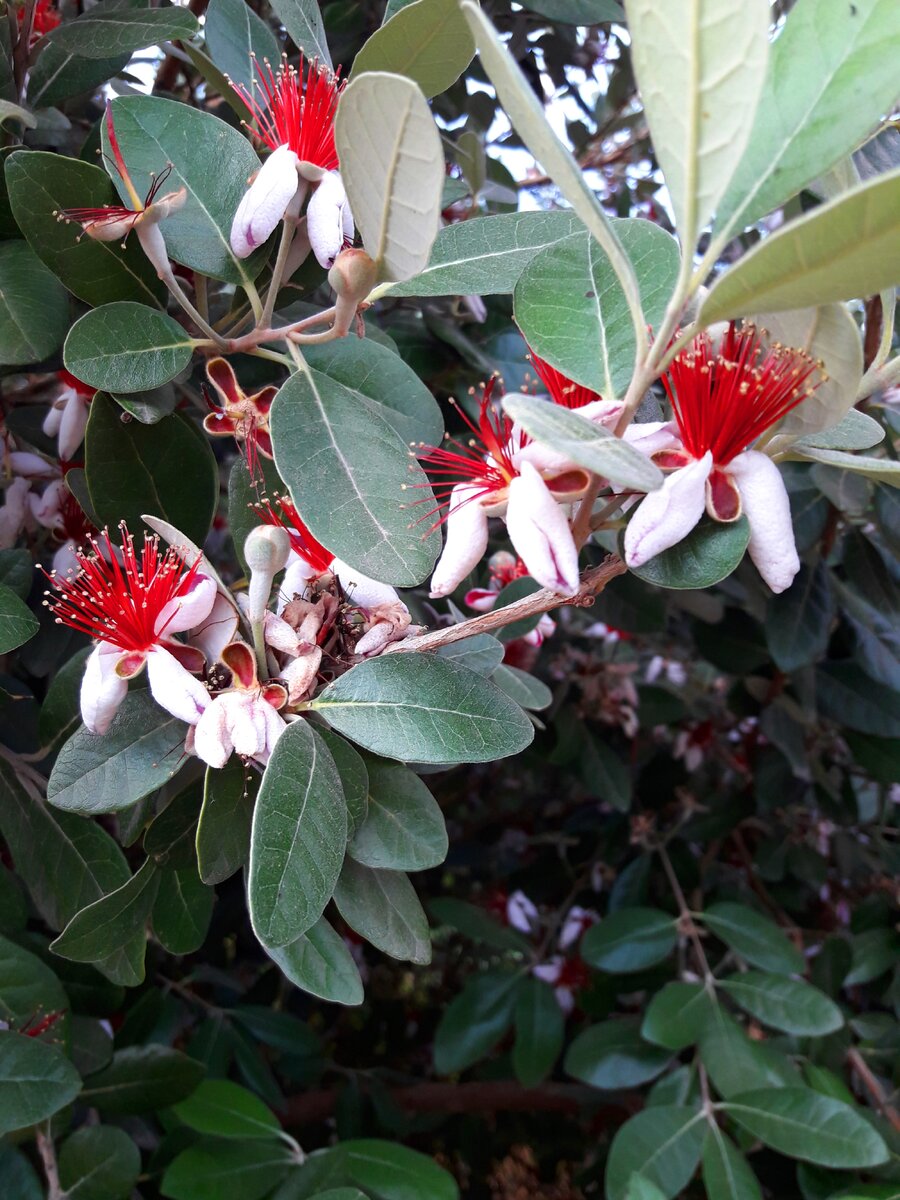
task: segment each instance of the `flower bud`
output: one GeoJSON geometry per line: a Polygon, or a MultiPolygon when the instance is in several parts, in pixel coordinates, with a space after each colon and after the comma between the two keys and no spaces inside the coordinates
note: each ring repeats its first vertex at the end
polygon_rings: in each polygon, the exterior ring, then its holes
{"type": "Polygon", "coordinates": [[[348,248],[339,254],[328,274],[328,280],[336,295],[335,316],[334,326],[339,336],[343,336],[350,330],[359,306],[367,297],[375,284],[377,276],[377,265],[363,249],[348,248]]]}
{"type": "Polygon", "coordinates": [[[251,531],[244,543],[244,555],[251,574],[248,592],[248,616],[253,623],[261,621],[264,617],[275,575],[285,567],[290,550],[290,539],[286,530],[278,526],[260,526],[251,531]]]}

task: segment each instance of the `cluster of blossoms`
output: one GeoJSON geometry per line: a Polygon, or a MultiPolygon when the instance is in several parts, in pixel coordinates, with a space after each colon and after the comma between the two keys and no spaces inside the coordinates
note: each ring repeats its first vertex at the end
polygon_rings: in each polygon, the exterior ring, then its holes
{"type": "Polygon", "coordinates": [[[391,587],[372,581],[336,559],[314,539],[289,500],[280,499],[260,510],[266,522],[248,536],[245,552],[250,570],[249,589],[236,599],[220,583],[201,555],[190,561],[174,547],[161,552],[158,538],[146,536],[140,551],[124,525],[120,547],[104,532],[76,552],[79,571],[73,579],[52,573],[48,603],[58,621],[95,639],[81,686],[81,713],[87,729],[99,734],[107,731],[134,677],[146,668],[151,695],[162,707],[190,727],[185,747],[211,766],[222,768],[233,753],[263,766],[282,732],[319,686],[364,657],[380,652],[389,642],[414,631],[408,610],[391,587]],[[269,609],[275,577],[285,572],[269,609]],[[249,632],[254,648],[239,635],[241,627],[249,632]]]}
{"type": "MultiPolygon", "coordinates": [[[[745,515],[750,526],[749,554],[763,578],[775,593],[787,589],[799,569],[786,490],[776,463],[755,445],[790,411],[810,396],[823,378],[819,365],[801,350],[767,344],[754,325],[730,323],[718,340],[705,331],[674,359],[662,381],[672,407],[673,420],[630,424],[621,436],[660,467],[667,477],[659,490],[646,495],[630,517],[623,540],[627,565],[637,567],[683,540],[706,513],[715,521],[730,523],[745,515]]],[[[488,517],[502,516],[515,551],[527,571],[541,585],[567,597],[579,589],[578,554],[571,527],[572,506],[588,492],[590,477],[582,467],[533,439],[493,405],[494,380],[483,387],[477,421],[461,413],[473,436],[466,445],[452,438],[444,447],[419,447],[418,455],[434,478],[441,520],[447,527],[446,543],[430,584],[433,598],[450,594],[480,562],[488,545],[488,517]]],[[[586,419],[614,432],[624,409],[620,402],[605,400],[532,355],[532,362],[553,404],[577,410],[586,419]]]]}
{"type": "MultiPolygon", "coordinates": [[[[568,910],[560,924],[551,955],[532,964],[531,973],[552,987],[558,1004],[564,1014],[569,1014],[575,1009],[578,992],[590,984],[590,973],[578,951],[581,940],[586,931],[601,920],[594,910],[575,905],[568,910]]],[[[494,898],[492,908],[506,925],[529,937],[537,936],[541,930],[541,918],[539,910],[532,900],[520,889],[506,896],[500,895],[494,898]]]]}

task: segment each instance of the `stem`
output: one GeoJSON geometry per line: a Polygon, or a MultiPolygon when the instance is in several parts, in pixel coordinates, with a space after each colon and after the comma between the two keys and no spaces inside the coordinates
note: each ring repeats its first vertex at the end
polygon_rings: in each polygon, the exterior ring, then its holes
{"type": "Polygon", "coordinates": [[[263,305],[258,291],[254,283],[250,280],[246,280],[243,285],[244,290],[250,303],[257,324],[261,321],[263,313],[263,305]]]}
{"type": "Polygon", "coordinates": [[[270,327],[277,297],[288,258],[296,227],[296,221],[286,214],[283,220],[279,249],[266,296],[265,304],[261,318],[258,323],[262,330],[266,330],[270,327]]]}
{"type": "Polygon", "coordinates": [[[195,296],[197,304],[197,308],[204,320],[209,321],[208,284],[208,280],[206,276],[195,272],[194,281],[195,296]]]}
{"type": "Polygon", "coordinates": [[[402,653],[431,651],[481,633],[489,632],[518,620],[542,614],[562,606],[591,607],[595,598],[613,578],[627,572],[624,562],[615,556],[608,556],[600,566],[587,570],[583,575],[579,589],[573,596],[565,597],[550,589],[542,589],[511,604],[453,625],[415,636],[388,645],[382,653],[402,653]]]}
{"type": "Polygon", "coordinates": [[[686,901],[685,896],[664,846],[660,844],[656,848],[659,854],[679,909],[680,924],[691,940],[704,973],[704,983],[708,990],[712,990],[714,977],[711,970],[690,909],[686,901]]]}
{"type": "Polygon", "coordinates": [[[591,519],[594,505],[604,484],[604,480],[596,474],[591,474],[590,481],[586,492],[579,504],[572,526],[572,534],[577,550],[581,549],[589,538],[591,533],[591,519]]]}
{"type": "Polygon", "coordinates": [[[856,397],[857,401],[867,398],[875,392],[892,386],[900,381],[900,355],[878,368],[871,368],[863,377],[856,397]]]}
{"type": "Polygon", "coordinates": [[[37,1148],[41,1159],[48,1186],[47,1200],[62,1200],[63,1194],[60,1183],[54,1144],[49,1132],[49,1122],[45,1130],[42,1126],[36,1127],[35,1135],[37,1148]]]}
{"type": "Polygon", "coordinates": [[[228,349],[228,343],[221,335],[217,333],[191,302],[175,278],[174,273],[170,272],[161,276],[164,283],[176,301],[204,334],[222,349],[228,349]]]}
{"type": "Polygon", "coordinates": [[[268,679],[270,674],[264,636],[264,620],[250,621],[253,637],[253,641],[260,681],[268,679]]]}

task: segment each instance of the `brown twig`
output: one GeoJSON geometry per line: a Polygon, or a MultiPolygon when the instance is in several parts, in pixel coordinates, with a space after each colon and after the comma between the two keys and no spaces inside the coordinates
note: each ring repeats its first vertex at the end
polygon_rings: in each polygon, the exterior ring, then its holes
{"type": "Polygon", "coordinates": [[[42,1127],[38,1126],[35,1131],[36,1143],[48,1185],[47,1200],[61,1200],[63,1194],[60,1182],[54,1144],[52,1138],[42,1127]]]}
{"type": "Polygon", "coordinates": [[[584,571],[579,589],[573,596],[564,597],[550,589],[542,589],[514,603],[448,627],[443,627],[424,634],[413,636],[389,645],[383,653],[418,652],[431,651],[482,633],[490,632],[517,621],[540,615],[562,606],[589,607],[597,596],[613,578],[626,573],[627,569],[623,561],[611,554],[600,566],[584,571]]]}
{"type": "Polygon", "coordinates": [[[900,1114],[888,1101],[883,1088],[856,1047],[847,1051],[847,1061],[849,1066],[857,1075],[874,1102],[876,1107],[881,1114],[891,1125],[895,1131],[900,1132],[900,1114]]]}

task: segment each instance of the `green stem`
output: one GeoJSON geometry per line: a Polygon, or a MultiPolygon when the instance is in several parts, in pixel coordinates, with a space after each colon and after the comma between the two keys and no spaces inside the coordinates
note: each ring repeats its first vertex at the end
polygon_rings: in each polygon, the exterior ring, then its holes
{"type": "Polygon", "coordinates": [[[253,642],[260,682],[268,679],[270,674],[268,665],[264,634],[264,619],[259,621],[252,621],[251,626],[253,637],[253,642]]]}
{"type": "Polygon", "coordinates": [[[166,286],[173,297],[201,331],[219,347],[223,349],[227,349],[227,342],[221,335],[217,333],[191,302],[175,278],[174,273],[170,273],[161,277],[166,286]]]}
{"type": "Polygon", "coordinates": [[[270,328],[278,292],[280,288],[296,227],[295,221],[286,215],[282,223],[282,229],[278,252],[265,300],[265,304],[261,318],[258,322],[259,327],[266,330],[270,328]]]}

